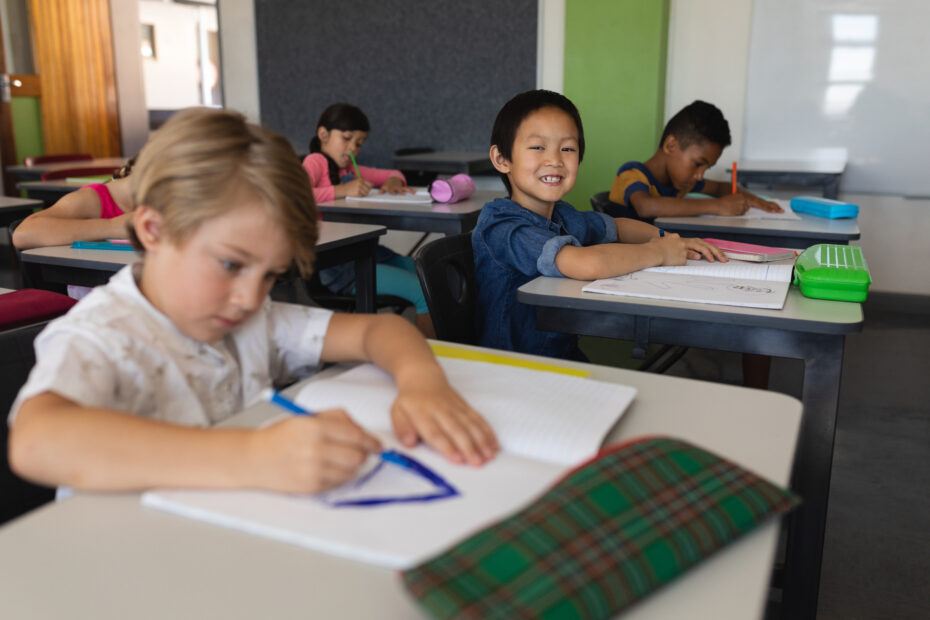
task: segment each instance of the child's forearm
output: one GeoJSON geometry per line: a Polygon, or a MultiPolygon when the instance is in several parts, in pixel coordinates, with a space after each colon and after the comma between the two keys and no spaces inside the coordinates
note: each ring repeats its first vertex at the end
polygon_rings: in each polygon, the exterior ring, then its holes
{"type": "Polygon", "coordinates": [[[617,229],[618,241],[622,243],[644,243],[659,236],[659,228],[645,222],[629,218],[615,218],[615,224],[617,229]]]}
{"type": "Polygon", "coordinates": [[[645,268],[660,265],[663,261],[663,255],[660,249],[651,243],[633,243],[629,244],[609,243],[585,247],[564,246],[556,256],[555,263],[560,272],[567,277],[580,280],[593,280],[618,276],[645,268]]]}
{"type": "Polygon", "coordinates": [[[204,429],[173,425],[110,410],[85,408],[54,394],[46,393],[32,398],[23,404],[11,429],[9,451],[11,466],[21,476],[48,485],[64,485],[86,490],[103,491],[132,490],[161,486],[181,487],[228,488],[251,486],[247,456],[251,431],[242,429],[204,429]]]}
{"type": "Polygon", "coordinates": [[[634,201],[634,207],[637,213],[641,217],[649,219],[660,217],[691,216],[717,212],[715,206],[709,203],[714,202],[706,199],[688,199],[684,198],[644,196],[634,201]]]}
{"type": "Polygon", "coordinates": [[[123,217],[108,219],[93,218],[87,219],[76,219],[45,216],[37,217],[33,216],[23,221],[15,230],[13,236],[14,245],[21,250],[39,247],[61,245],[69,245],[75,241],[91,241],[112,238],[126,238],[128,235],[126,227],[127,219],[123,217]]]}

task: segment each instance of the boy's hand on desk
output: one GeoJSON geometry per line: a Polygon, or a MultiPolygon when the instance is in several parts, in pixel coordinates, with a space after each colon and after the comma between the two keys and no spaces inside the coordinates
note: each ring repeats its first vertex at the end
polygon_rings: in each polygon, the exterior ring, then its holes
{"type": "Polygon", "coordinates": [[[718,247],[701,239],[693,238],[683,238],[682,240],[687,250],[687,258],[693,260],[700,260],[702,257],[710,262],[728,262],[728,259],[718,247]]]}
{"type": "Polygon", "coordinates": [[[688,250],[683,239],[676,233],[667,233],[662,237],[654,237],[646,244],[652,246],[660,253],[661,259],[660,266],[681,265],[685,265],[688,255],[688,250]]]}
{"type": "Polygon", "coordinates": [[[782,207],[776,203],[762,198],[753,194],[746,193],[747,202],[750,207],[757,208],[767,212],[772,212],[779,213],[784,211],[782,207]]]}
{"type": "Polygon", "coordinates": [[[745,195],[740,192],[735,194],[729,194],[713,200],[716,206],[716,214],[723,216],[736,216],[744,214],[749,208],[749,204],[745,195]]]}
{"type": "Polygon", "coordinates": [[[448,383],[443,377],[432,379],[425,377],[414,386],[399,388],[397,398],[392,407],[391,416],[395,434],[405,446],[411,447],[416,444],[418,436],[452,462],[459,463],[465,462],[477,466],[491,459],[499,448],[493,431],[487,423],[448,383]]]}
{"type": "Polygon", "coordinates": [[[405,193],[415,193],[414,189],[406,186],[400,178],[396,177],[389,177],[382,185],[378,193],[400,194],[405,193]]]}
{"type": "Polygon", "coordinates": [[[316,493],[339,485],[351,479],[370,453],[377,453],[381,450],[380,442],[361,428],[343,410],[329,410],[312,417],[292,416],[256,431],[250,446],[247,474],[252,477],[249,486],[289,493],[316,493]]]}
{"type": "Polygon", "coordinates": [[[363,178],[359,179],[356,179],[347,183],[343,184],[345,189],[345,196],[360,197],[364,197],[368,195],[373,186],[371,182],[363,178]]]}

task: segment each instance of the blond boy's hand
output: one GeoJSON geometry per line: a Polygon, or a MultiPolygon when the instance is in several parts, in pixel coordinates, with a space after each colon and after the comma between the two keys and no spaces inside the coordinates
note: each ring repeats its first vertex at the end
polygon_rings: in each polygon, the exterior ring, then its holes
{"type": "Polygon", "coordinates": [[[389,177],[382,185],[378,193],[400,194],[405,193],[415,193],[415,190],[406,186],[402,180],[398,177],[389,177]]]}
{"type": "Polygon", "coordinates": [[[359,197],[363,197],[367,196],[373,187],[373,183],[363,178],[359,178],[344,184],[346,196],[359,197]]]}
{"type": "Polygon", "coordinates": [[[749,204],[745,195],[740,192],[735,194],[729,194],[719,198],[714,199],[717,209],[717,215],[726,216],[736,216],[744,214],[749,208],[749,204]]]}
{"type": "Polygon", "coordinates": [[[399,389],[397,398],[392,406],[391,417],[395,434],[406,447],[413,447],[419,438],[454,463],[466,463],[477,466],[491,459],[500,450],[494,433],[488,423],[448,384],[437,365],[438,376],[424,377],[414,385],[399,389]]]}
{"type": "Polygon", "coordinates": [[[294,416],[255,431],[250,444],[248,463],[249,486],[287,493],[315,493],[340,485],[352,478],[369,454],[379,452],[381,448],[378,440],[363,430],[342,410],[323,411],[314,417],[294,416]]]}

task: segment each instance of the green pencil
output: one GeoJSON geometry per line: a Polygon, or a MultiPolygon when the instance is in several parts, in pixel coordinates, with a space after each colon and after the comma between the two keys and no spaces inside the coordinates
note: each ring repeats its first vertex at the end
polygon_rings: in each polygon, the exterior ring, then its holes
{"type": "Polygon", "coordinates": [[[355,172],[357,180],[362,178],[357,163],[354,157],[354,155],[351,151],[349,153],[355,172]]]}

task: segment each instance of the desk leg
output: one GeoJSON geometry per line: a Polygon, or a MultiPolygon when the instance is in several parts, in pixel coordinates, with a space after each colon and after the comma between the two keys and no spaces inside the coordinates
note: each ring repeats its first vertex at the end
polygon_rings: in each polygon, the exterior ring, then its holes
{"type": "Polygon", "coordinates": [[[792,478],[792,486],[803,498],[803,504],[789,519],[787,555],[784,570],[785,576],[782,618],[795,620],[812,619],[816,616],[827,510],[844,344],[844,337],[822,338],[822,347],[806,358],[802,398],[804,410],[798,448],[792,478]]]}
{"type": "Polygon", "coordinates": [[[831,176],[824,182],[823,191],[823,197],[836,200],[838,196],[838,176],[831,176]]]}
{"type": "Polygon", "coordinates": [[[366,252],[363,256],[355,258],[355,267],[356,311],[362,313],[375,313],[376,286],[376,273],[375,268],[376,262],[374,249],[370,252],[366,252]]]}

